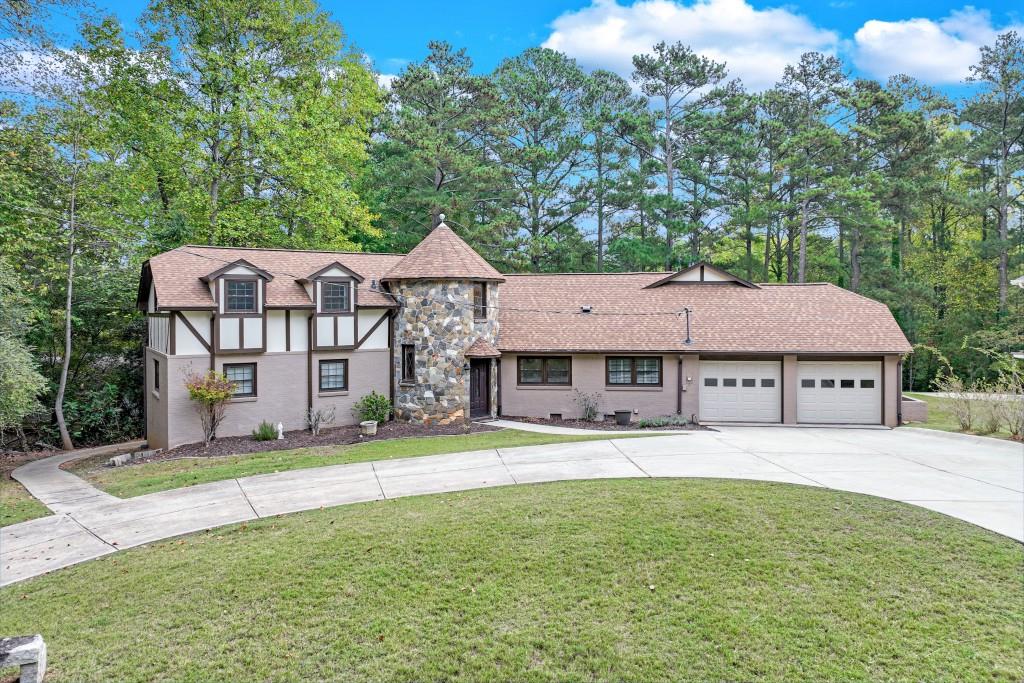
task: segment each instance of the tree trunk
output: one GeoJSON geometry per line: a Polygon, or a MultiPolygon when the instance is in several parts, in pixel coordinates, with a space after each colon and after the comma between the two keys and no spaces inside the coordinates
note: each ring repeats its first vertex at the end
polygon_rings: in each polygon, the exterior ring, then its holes
{"type": "Polygon", "coordinates": [[[805,197],[801,203],[800,243],[799,250],[798,277],[798,282],[803,284],[806,280],[807,239],[809,216],[809,200],[805,197]]]}
{"type": "Polygon", "coordinates": [[[672,270],[672,261],[673,241],[672,228],[674,213],[673,203],[674,199],[674,150],[671,138],[671,121],[670,100],[666,95],[665,102],[665,141],[666,191],[668,202],[666,209],[666,246],[665,269],[672,270]]]}
{"type": "Polygon", "coordinates": [[[851,291],[858,292],[860,287],[861,273],[860,255],[859,232],[859,228],[853,228],[850,237],[851,278],[851,291]]]}
{"type": "Polygon", "coordinates": [[[70,196],[69,231],[65,308],[65,328],[64,351],[62,361],[60,378],[54,406],[56,419],[64,450],[72,450],[74,446],[67,428],[63,410],[63,405],[71,359],[72,345],[72,306],[75,252],[75,221],[77,180],[73,178],[70,196]]]}
{"type": "Polygon", "coordinates": [[[998,293],[999,314],[1002,318],[1007,312],[1008,282],[1008,212],[1009,208],[1008,191],[1008,183],[1004,177],[1000,175],[999,185],[998,237],[1000,241],[999,250],[998,278],[999,276],[998,293]]]}
{"type": "MultiPolygon", "coordinates": [[[[597,272],[604,272],[604,197],[605,193],[604,178],[603,158],[599,150],[597,158],[597,186],[598,190],[597,197],[597,272]]],[[[601,150],[599,144],[597,149],[601,150]]]]}

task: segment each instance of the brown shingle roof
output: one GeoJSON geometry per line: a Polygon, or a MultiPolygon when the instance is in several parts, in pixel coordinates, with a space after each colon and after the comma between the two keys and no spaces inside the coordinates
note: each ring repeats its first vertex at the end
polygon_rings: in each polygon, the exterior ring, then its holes
{"type": "Polygon", "coordinates": [[[383,275],[382,280],[420,279],[424,280],[446,279],[486,280],[500,282],[504,280],[503,276],[446,225],[442,223],[437,226],[411,251],[396,265],[383,275]]]}
{"type": "Polygon", "coordinates": [[[500,356],[500,352],[495,346],[482,337],[476,340],[465,352],[465,357],[476,358],[483,358],[496,357],[500,356]]]}
{"type": "Polygon", "coordinates": [[[762,285],[756,289],[729,283],[675,283],[649,289],[643,288],[665,277],[665,273],[607,274],[509,275],[502,288],[499,309],[500,351],[686,351],[768,353],[906,353],[912,349],[887,306],[830,284],[762,285]],[[685,318],[679,314],[685,306],[691,308],[691,345],[685,345],[685,318]],[[592,306],[592,314],[580,313],[581,306],[592,306]]]}
{"type": "MultiPolygon", "coordinates": [[[[404,257],[399,254],[348,253],[194,246],[188,245],[157,255],[148,262],[156,288],[158,304],[162,309],[215,307],[208,286],[199,278],[238,260],[243,260],[269,273],[274,278],[267,283],[267,307],[299,307],[312,305],[312,301],[302,285],[297,281],[335,262],[339,262],[368,281],[380,278],[381,274],[391,268],[404,257]]],[[[388,294],[373,291],[365,284],[358,288],[358,305],[362,307],[395,306],[395,302],[388,294]]]]}

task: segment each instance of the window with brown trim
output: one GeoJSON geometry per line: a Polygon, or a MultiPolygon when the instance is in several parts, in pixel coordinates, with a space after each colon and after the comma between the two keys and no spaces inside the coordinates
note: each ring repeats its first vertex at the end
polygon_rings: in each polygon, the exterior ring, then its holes
{"type": "Polygon", "coordinates": [[[223,369],[225,377],[236,386],[233,394],[236,398],[256,396],[256,363],[236,363],[234,364],[224,364],[223,369]]]}
{"type": "Polygon", "coordinates": [[[474,320],[486,320],[487,316],[487,283],[478,282],[473,284],[473,296],[474,320]]]}
{"type": "Polygon", "coordinates": [[[225,281],[225,313],[256,313],[256,290],[257,282],[253,280],[240,280],[230,279],[225,281]]]}
{"type": "Polygon", "coordinates": [[[653,356],[625,357],[616,357],[608,356],[606,360],[606,386],[662,386],[662,358],[653,356]]]}
{"type": "Polygon", "coordinates": [[[319,390],[323,392],[336,391],[344,391],[348,389],[348,362],[345,358],[335,360],[319,360],[319,390]]]}
{"type": "Polygon", "coordinates": [[[540,385],[567,386],[571,385],[571,357],[524,357],[520,356],[517,360],[517,369],[518,383],[524,385],[540,385]]]}
{"type": "Polygon", "coordinates": [[[415,348],[413,344],[401,344],[401,381],[404,383],[415,383],[415,348]]]}
{"type": "Polygon", "coordinates": [[[321,282],[321,311],[327,313],[346,313],[351,310],[350,303],[351,299],[350,292],[350,284],[346,282],[321,282]]]}

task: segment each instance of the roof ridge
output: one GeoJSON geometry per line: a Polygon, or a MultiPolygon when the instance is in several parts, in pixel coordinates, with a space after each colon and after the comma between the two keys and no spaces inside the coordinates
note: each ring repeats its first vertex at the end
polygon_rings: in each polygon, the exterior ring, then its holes
{"type": "Polygon", "coordinates": [[[170,251],[184,250],[185,248],[200,249],[237,250],[311,253],[328,254],[357,255],[396,256],[403,257],[408,254],[393,252],[340,251],[332,250],[298,249],[293,248],[273,247],[243,247],[216,245],[206,245],[184,244],[174,248],[170,251]]]}

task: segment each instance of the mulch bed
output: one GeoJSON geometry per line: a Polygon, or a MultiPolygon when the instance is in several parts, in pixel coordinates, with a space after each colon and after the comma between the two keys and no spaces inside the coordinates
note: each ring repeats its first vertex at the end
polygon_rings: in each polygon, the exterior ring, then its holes
{"type": "MultiPolygon", "coordinates": [[[[377,435],[370,437],[359,436],[359,425],[344,426],[322,430],[317,437],[307,430],[286,431],[283,440],[256,441],[250,436],[225,437],[216,439],[207,447],[202,442],[182,445],[170,450],[158,453],[146,458],[132,461],[128,466],[170,459],[214,457],[237,455],[311,447],[342,445],[401,438],[464,434],[498,430],[498,428],[476,423],[468,425],[426,426],[392,421],[378,425],[377,435]]],[[[66,463],[73,467],[81,465],[74,463],[66,463]]]]}
{"type": "Polygon", "coordinates": [[[555,420],[543,418],[527,417],[512,417],[508,419],[526,423],[582,429],[614,431],[687,431],[708,430],[709,428],[698,425],[668,425],[660,427],[640,427],[634,421],[628,426],[619,426],[614,420],[592,421],[587,421],[579,419],[565,419],[555,420]]]}

